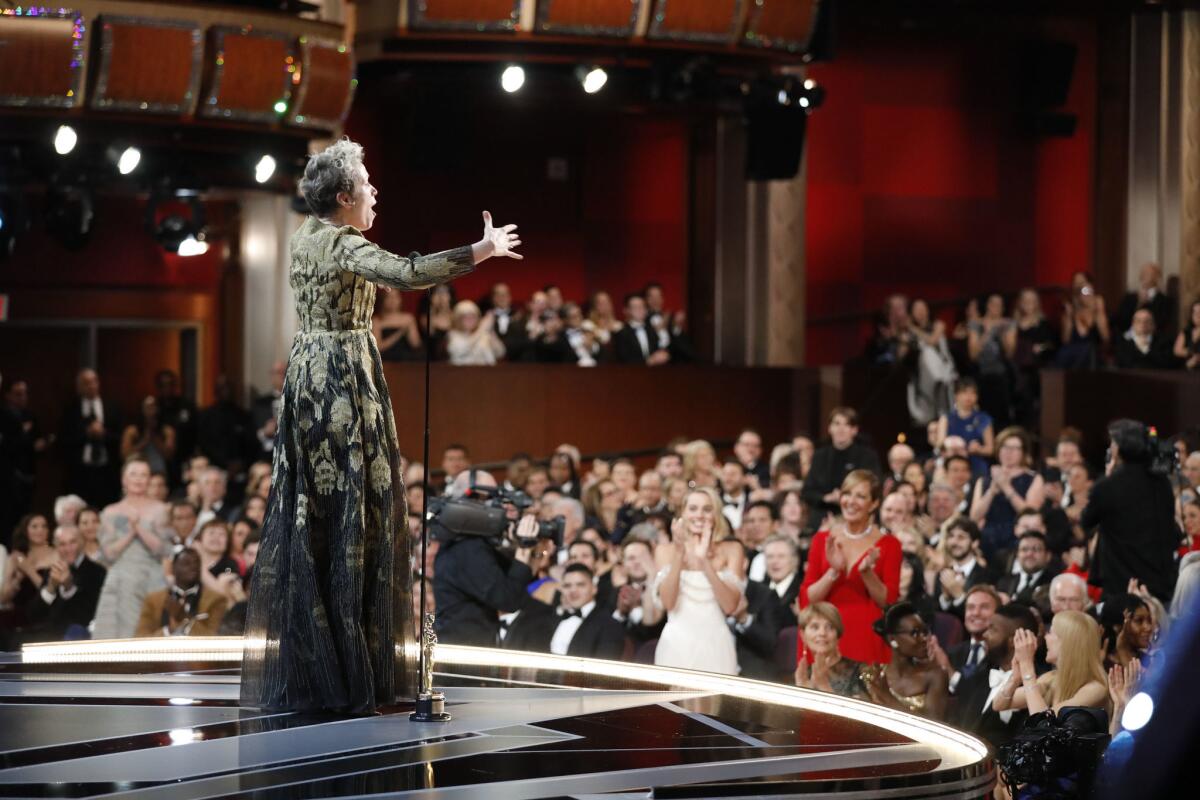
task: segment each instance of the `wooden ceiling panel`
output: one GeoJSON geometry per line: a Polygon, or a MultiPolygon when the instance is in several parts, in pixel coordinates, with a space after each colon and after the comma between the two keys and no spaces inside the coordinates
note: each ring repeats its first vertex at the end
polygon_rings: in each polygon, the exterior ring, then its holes
{"type": "Polygon", "coordinates": [[[648,34],[648,38],[714,43],[730,43],[734,41],[741,18],[744,0],[655,0],[648,34]]]}
{"type": "Polygon", "coordinates": [[[80,104],[84,67],[84,23],[71,12],[60,14],[45,13],[19,16],[6,10],[0,16],[0,105],[37,108],[70,108],[80,104]]]}
{"type": "Polygon", "coordinates": [[[203,40],[201,27],[194,22],[124,17],[101,17],[100,22],[101,48],[95,88],[91,100],[92,107],[103,110],[146,111],[153,113],[193,114],[198,97],[202,66],[203,40]]]}
{"type": "Polygon", "coordinates": [[[617,36],[626,37],[632,35],[642,6],[647,0],[538,0],[536,31],[543,33],[595,36],[617,36]]]}

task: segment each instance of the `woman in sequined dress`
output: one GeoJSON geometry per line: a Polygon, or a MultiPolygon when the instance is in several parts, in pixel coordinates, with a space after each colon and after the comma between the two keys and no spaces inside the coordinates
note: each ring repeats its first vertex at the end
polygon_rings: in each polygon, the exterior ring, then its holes
{"type": "Polygon", "coordinates": [[[475,244],[416,258],[396,256],[363,238],[375,219],[376,191],[364,166],[362,147],[344,138],[309,160],[300,188],[312,213],[291,238],[289,280],[294,291],[299,327],[288,362],[274,455],[271,488],[247,615],[241,686],[241,704],[268,709],[319,710],[365,715],[414,692],[417,650],[410,599],[409,537],[395,426],[380,355],[370,326],[378,283],[387,289],[422,289],[466,274],[491,256],[523,257],[512,250],[520,243],[513,224],[494,228],[488,211],[483,212],[484,236],[475,244]]]}

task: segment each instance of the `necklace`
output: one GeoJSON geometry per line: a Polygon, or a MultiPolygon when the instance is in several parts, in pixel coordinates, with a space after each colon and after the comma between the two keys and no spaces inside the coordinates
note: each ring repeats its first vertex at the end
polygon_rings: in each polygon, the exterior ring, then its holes
{"type": "Polygon", "coordinates": [[[847,538],[855,540],[864,538],[870,534],[873,529],[873,525],[869,524],[862,532],[854,533],[849,530],[848,526],[844,525],[843,530],[844,530],[844,534],[847,538]]]}

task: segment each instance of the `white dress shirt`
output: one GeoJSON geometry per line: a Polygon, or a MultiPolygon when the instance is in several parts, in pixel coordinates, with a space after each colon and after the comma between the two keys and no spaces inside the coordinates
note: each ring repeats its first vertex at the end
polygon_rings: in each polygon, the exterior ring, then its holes
{"type": "Polygon", "coordinates": [[[570,644],[574,636],[586,618],[596,606],[594,599],[580,609],[580,616],[564,616],[558,624],[550,644],[550,652],[559,655],[566,655],[570,644]]]}
{"type": "MultiPolygon", "coordinates": [[[[83,458],[83,463],[98,466],[104,465],[107,461],[107,452],[103,444],[95,445],[88,439],[84,443],[83,458]]],[[[104,425],[104,411],[102,399],[97,398],[84,398],[81,402],[81,411],[84,418],[90,417],[104,425]]]]}

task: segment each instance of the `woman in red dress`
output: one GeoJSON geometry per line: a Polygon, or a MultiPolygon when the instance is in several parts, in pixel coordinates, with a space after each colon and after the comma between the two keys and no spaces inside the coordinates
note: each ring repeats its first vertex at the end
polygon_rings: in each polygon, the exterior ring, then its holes
{"type": "Polygon", "coordinates": [[[828,530],[818,532],[812,540],[809,559],[799,595],[800,607],[822,600],[832,603],[841,615],[846,630],[839,646],[842,654],[847,658],[867,663],[889,663],[890,650],[873,629],[873,623],[882,617],[882,609],[898,599],[902,555],[899,541],[873,523],[873,516],[880,503],[881,484],[873,472],[855,469],[847,475],[842,484],[839,499],[842,515],[828,530]]]}

